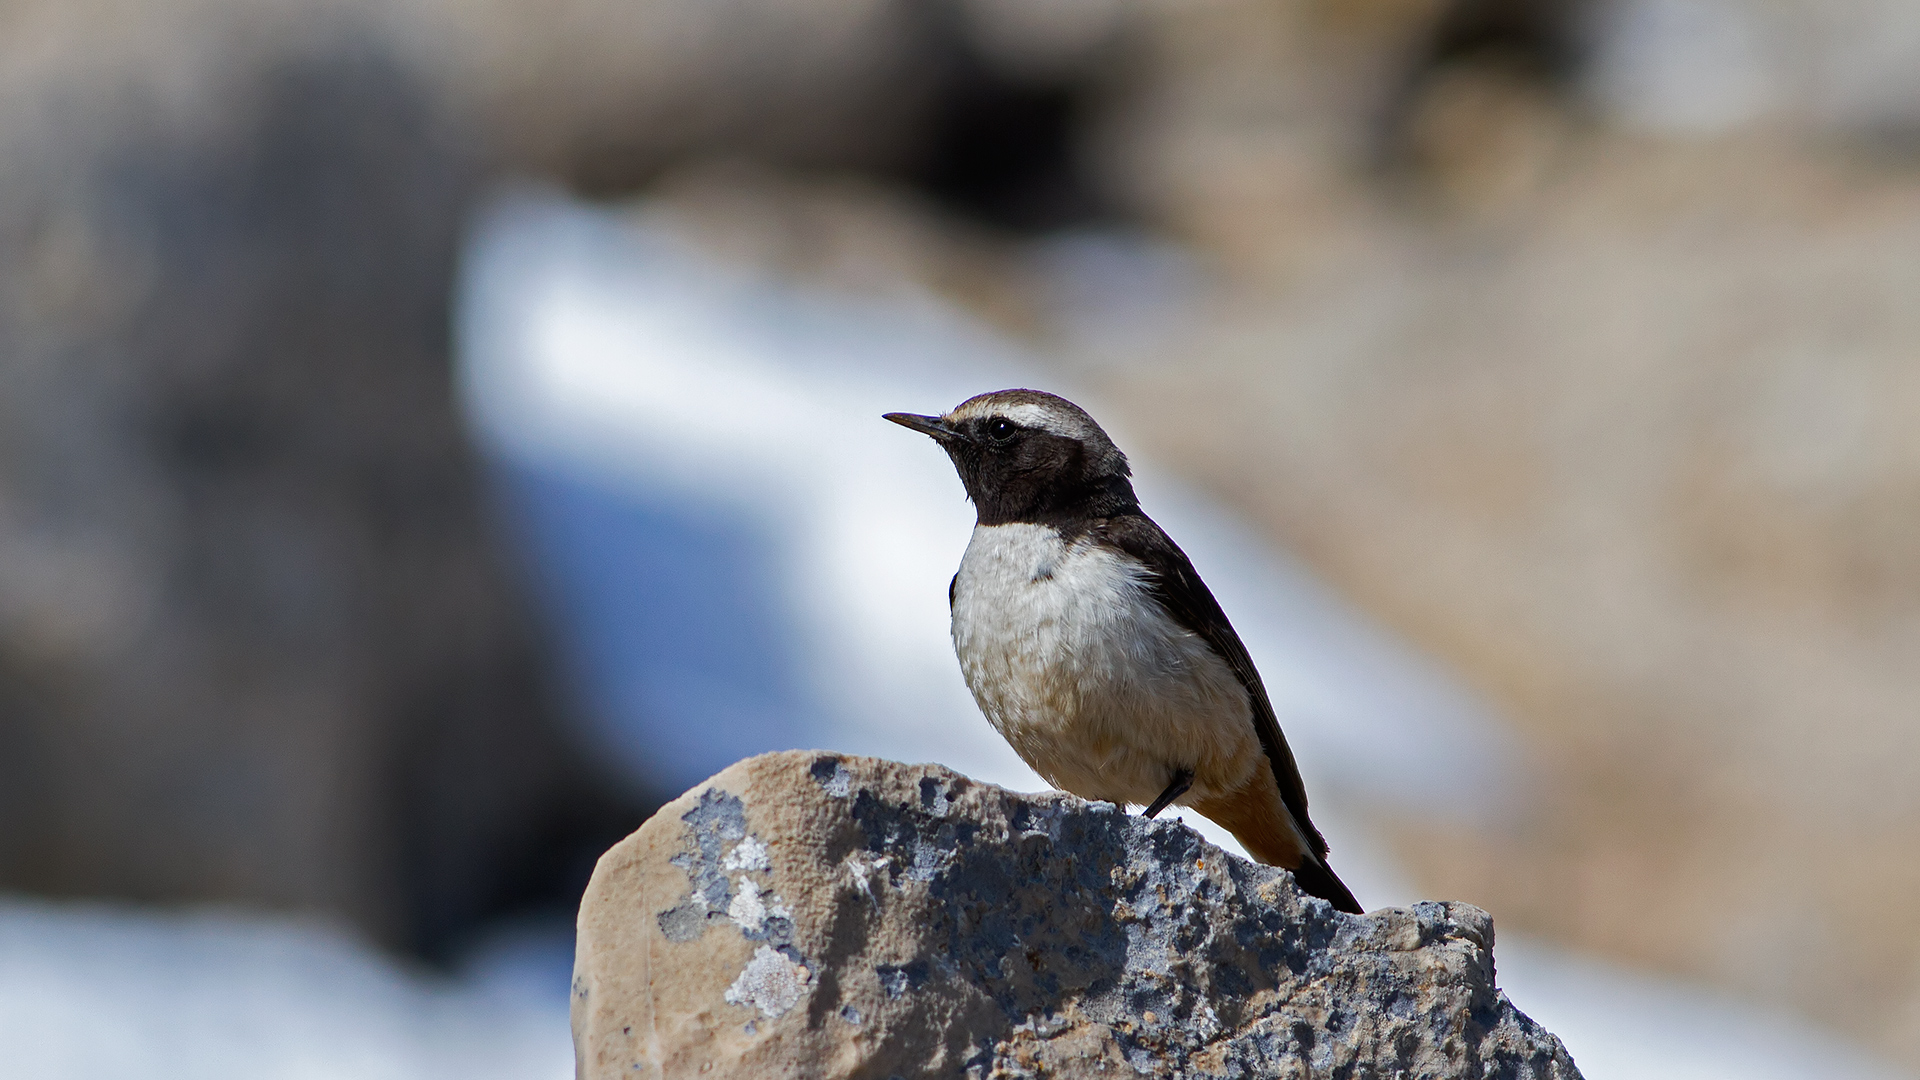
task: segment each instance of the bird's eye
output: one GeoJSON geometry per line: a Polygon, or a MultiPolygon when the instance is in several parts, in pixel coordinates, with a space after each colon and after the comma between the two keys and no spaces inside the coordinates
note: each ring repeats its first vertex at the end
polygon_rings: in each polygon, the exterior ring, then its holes
{"type": "Polygon", "coordinates": [[[1003,443],[1011,439],[1014,434],[1018,429],[1016,424],[1003,417],[996,417],[988,422],[986,426],[986,434],[994,441],[1003,443]]]}

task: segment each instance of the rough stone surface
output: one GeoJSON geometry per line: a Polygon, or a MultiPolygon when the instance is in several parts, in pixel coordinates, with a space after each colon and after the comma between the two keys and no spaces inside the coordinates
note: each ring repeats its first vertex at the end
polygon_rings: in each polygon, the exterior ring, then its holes
{"type": "Polygon", "coordinates": [[[1117,1075],[1578,1078],[1560,1041],[1516,1010],[1495,987],[1490,917],[1467,904],[1431,903],[1351,917],[1297,891],[1287,873],[1226,855],[1179,822],[1154,822],[1066,795],[1019,795],[937,767],[797,750],[745,760],[671,803],[602,858],[582,904],[572,1007],[579,1077],[724,1076],[1016,1077],[1117,1075]]]}

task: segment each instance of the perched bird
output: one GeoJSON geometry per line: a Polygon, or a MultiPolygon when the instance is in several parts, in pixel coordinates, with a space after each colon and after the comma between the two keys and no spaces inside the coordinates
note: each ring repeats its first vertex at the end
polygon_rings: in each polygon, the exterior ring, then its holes
{"type": "Polygon", "coordinates": [[[1305,788],[1258,673],[1228,619],[1181,549],[1138,506],[1126,457],[1085,410],[1056,395],[1018,388],[975,396],[942,417],[890,412],[884,418],[930,436],[948,453],[977,512],[977,525],[949,590],[953,641],[966,681],[985,717],[1047,782],[1082,797],[1144,807],[1151,818],[1173,803],[1188,806],[1229,830],[1257,860],[1291,870],[1302,889],[1352,913],[1363,909],[1327,864],[1328,845],[1309,819],[1305,788]]]}

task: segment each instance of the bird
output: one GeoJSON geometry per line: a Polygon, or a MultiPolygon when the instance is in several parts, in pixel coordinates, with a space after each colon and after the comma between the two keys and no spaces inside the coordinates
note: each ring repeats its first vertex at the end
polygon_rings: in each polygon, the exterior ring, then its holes
{"type": "Polygon", "coordinates": [[[978,519],[948,593],[953,644],[967,685],[982,713],[1025,762],[1051,785],[1084,798],[1144,808],[1151,819],[1170,805],[1185,805],[1227,829],[1257,861],[1289,869],[1302,890],[1356,915],[1364,909],[1328,864],[1328,844],[1310,820],[1304,783],[1253,661],[1229,620],[1182,550],[1138,505],[1127,458],[1088,412],[1062,397],[1029,388],[978,394],[943,415],[886,412],[884,419],[930,436],[950,456],[978,519]]]}

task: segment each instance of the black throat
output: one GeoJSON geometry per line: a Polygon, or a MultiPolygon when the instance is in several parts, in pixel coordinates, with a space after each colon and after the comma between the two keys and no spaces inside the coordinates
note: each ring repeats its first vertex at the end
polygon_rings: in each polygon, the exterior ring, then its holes
{"type": "Polygon", "coordinates": [[[974,443],[948,447],[969,497],[975,503],[979,525],[1030,523],[1051,525],[1066,535],[1077,535],[1099,520],[1138,511],[1138,502],[1128,476],[1099,467],[1103,464],[1090,460],[1080,441],[1036,432],[1013,457],[984,453],[974,443]]]}

